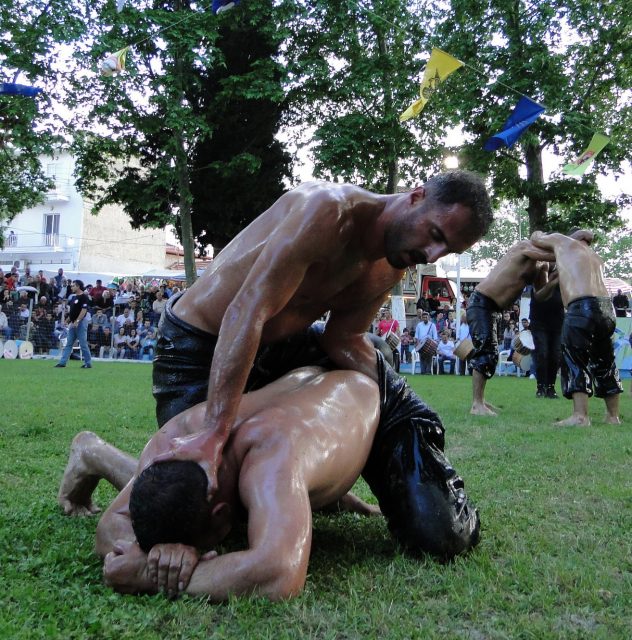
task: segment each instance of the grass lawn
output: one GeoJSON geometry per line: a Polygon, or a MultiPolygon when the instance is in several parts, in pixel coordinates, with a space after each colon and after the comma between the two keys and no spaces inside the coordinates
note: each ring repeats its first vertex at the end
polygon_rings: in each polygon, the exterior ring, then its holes
{"type": "MultiPolygon", "coordinates": [[[[186,597],[172,603],[161,597],[118,596],[102,585],[100,561],[91,553],[97,518],[68,519],[57,508],[56,495],[73,435],[80,430],[92,430],[122,449],[138,454],[154,428],[149,366],[118,363],[96,363],[91,371],[81,370],[75,361],[64,370],[54,369],[52,361],[0,361],[4,402],[0,417],[0,638],[33,640],[39,638],[185,639],[210,638],[421,638],[425,639],[550,638],[597,638],[629,640],[632,636],[632,408],[628,379],[622,399],[623,426],[606,426],[602,421],[603,401],[591,400],[592,428],[553,429],[551,422],[570,414],[570,401],[535,399],[534,380],[495,377],[488,385],[488,400],[503,409],[501,418],[469,417],[471,377],[413,377],[413,387],[442,415],[446,428],[446,453],[466,482],[467,493],[480,509],[483,539],[474,553],[449,565],[406,558],[393,547],[383,521],[352,516],[316,516],[310,570],[304,595],[290,602],[275,605],[259,599],[243,599],[216,606],[186,597]]],[[[97,503],[105,506],[115,493],[101,483],[96,494],[97,503]]],[[[369,499],[367,487],[359,482],[356,492],[369,499]]]]}

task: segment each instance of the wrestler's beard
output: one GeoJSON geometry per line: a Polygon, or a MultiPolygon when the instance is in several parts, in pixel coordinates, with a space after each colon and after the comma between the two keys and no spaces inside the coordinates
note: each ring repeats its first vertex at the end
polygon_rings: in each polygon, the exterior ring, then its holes
{"type": "Polygon", "coordinates": [[[428,260],[425,251],[407,247],[405,242],[416,229],[402,221],[394,224],[386,230],[384,238],[385,256],[389,265],[396,269],[401,270],[417,264],[427,264],[428,260]],[[410,261],[403,259],[404,255],[409,257],[410,261]]]}

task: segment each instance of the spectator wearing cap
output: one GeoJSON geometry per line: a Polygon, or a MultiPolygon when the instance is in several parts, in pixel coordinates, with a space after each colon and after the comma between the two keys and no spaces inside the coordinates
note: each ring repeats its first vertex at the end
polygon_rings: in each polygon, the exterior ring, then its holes
{"type": "Polygon", "coordinates": [[[68,360],[72,352],[75,340],[79,342],[84,363],[81,367],[86,369],[91,368],[91,354],[88,346],[87,337],[87,322],[86,314],[88,313],[89,301],[88,297],[84,291],[84,283],[80,280],[73,280],[72,285],[73,297],[70,304],[68,331],[67,342],[61,357],[60,362],[55,365],[57,367],[65,367],[68,360]]]}

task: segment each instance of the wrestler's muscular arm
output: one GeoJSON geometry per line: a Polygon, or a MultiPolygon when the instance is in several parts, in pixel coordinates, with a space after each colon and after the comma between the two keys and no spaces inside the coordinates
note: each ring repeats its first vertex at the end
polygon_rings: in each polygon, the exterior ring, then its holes
{"type": "Polygon", "coordinates": [[[283,310],[296,293],[310,267],[328,261],[333,253],[339,253],[351,231],[346,224],[346,213],[340,203],[325,191],[304,199],[296,200],[274,234],[267,239],[265,246],[252,266],[240,289],[226,310],[219,333],[210,373],[206,412],[201,433],[176,443],[172,452],[158,457],[155,461],[168,459],[177,455],[178,459],[191,459],[201,464],[209,478],[209,495],[215,492],[217,471],[223,448],[235,419],[244,388],[260,344],[263,330],[267,322],[283,310]]]}
{"type": "Polygon", "coordinates": [[[301,592],[305,583],[311,546],[312,515],[307,487],[303,483],[298,469],[289,468],[290,461],[301,457],[291,450],[291,443],[284,442],[279,446],[270,448],[276,450],[274,455],[248,455],[244,460],[240,476],[239,487],[241,499],[248,512],[248,550],[224,554],[197,564],[186,591],[192,595],[207,595],[213,601],[224,601],[231,595],[256,594],[274,600],[287,599],[301,592]]]}

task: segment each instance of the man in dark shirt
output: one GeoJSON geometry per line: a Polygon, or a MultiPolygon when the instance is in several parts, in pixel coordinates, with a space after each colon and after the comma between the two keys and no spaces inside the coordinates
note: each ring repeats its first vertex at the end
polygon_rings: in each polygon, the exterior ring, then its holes
{"type": "Polygon", "coordinates": [[[613,305],[615,309],[616,317],[626,317],[627,310],[629,307],[629,301],[627,295],[623,294],[621,289],[618,288],[617,295],[613,297],[613,305]]]}
{"type": "Polygon", "coordinates": [[[552,263],[548,263],[540,270],[539,277],[532,294],[530,310],[530,326],[535,348],[534,355],[537,386],[536,397],[558,398],[555,389],[556,376],[560,366],[561,350],[561,334],[564,317],[564,308],[559,287],[558,273],[552,263]]]}
{"type": "Polygon", "coordinates": [[[54,366],[59,367],[65,367],[68,360],[72,352],[75,340],[79,340],[82,356],[84,362],[82,368],[91,368],[91,356],[87,340],[87,335],[88,323],[86,317],[89,304],[89,298],[84,292],[84,286],[82,280],[73,280],[72,285],[73,298],[69,301],[70,308],[67,341],[59,363],[54,366]]]}

